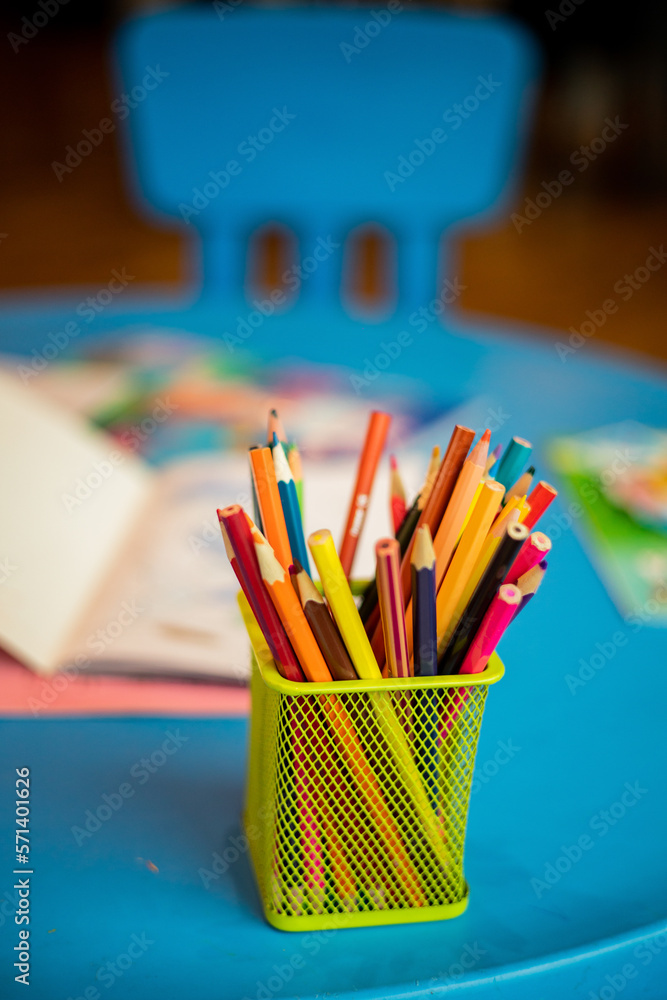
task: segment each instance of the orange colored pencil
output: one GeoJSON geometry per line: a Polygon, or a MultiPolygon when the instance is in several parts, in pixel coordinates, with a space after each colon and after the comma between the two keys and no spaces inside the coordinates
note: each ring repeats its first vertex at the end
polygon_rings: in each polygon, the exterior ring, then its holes
{"type": "Polygon", "coordinates": [[[494,480],[487,480],[484,484],[473,513],[450,563],[439,591],[436,604],[439,654],[443,651],[455,626],[454,613],[472,570],[481,551],[497,510],[504,494],[504,487],[494,480]]]}
{"type": "Polygon", "coordinates": [[[373,411],[370,416],[365,440],[360,457],[357,474],[339,554],[344,573],[349,579],[358,542],[364,524],[375,474],[385,443],[392,416],[379,411],[373,411]]]}
{"type": "Polygon", "coordinates": [[[272,453],[270,447],[256,447],[250,449],[249,453],[254,485],[261,516],[263,531],[281,566],[287,571],[292,562],[292,557],[286,525],[276,477],[272,453]]]}
{"type": "Polygon", "coordinates": [[[465,462],[438,530],[433,540],[433,545],[436,558],[436,588],[439,589],[448,567],[461,531],[483,475],[488,454],[490,431],[487,430],[465,462]]]}
{"type": "Polygon", "coordinates": [[[273,434],[275,433],[281,443],[286,444],[287,440],[282,422],[276,409],[271,409],[269,412],[267,434],[267,443],[270,447],[273,443],[273,434]]]}
{"type": "Polygon", "coordinates": [[[280,564],[268,542],[259,542],[255,534],[255,549],[261,576],[282,622],[305,675],[309,681],[316,682],[332,681],[332,677],[303,612],[300,602],[290,581],[289,576],[280,564]]]}

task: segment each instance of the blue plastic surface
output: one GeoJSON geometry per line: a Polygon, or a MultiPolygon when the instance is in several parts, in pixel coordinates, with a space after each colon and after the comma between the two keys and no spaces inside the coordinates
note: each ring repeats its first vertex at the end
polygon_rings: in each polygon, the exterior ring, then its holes
{"type": "MultiPolygon", "coordinates": [[[[487,1000],[560,1000],[563,996],[663,1000],[667,961],[664,763],[664,633],[622,621],[581,549],[566,506],[557,501],[542,523],[555,542],[544,590],[502,642],[506,678],[490,693],[481,736],[467,842],[466,874],[471,887],[470,907],[461,918],[441,924],[285,936],[263,921],[240,830],[246,730],[244,721],[69,720],[3,723],[0,804],[4,866],[0,876],[0,997],[21,996],[24,987],[13,982],[12,827],[14,767],[32,769],[33,920],[31,934],[33,1000],[104,996],[169,1000],[270,1000],[274,997],[410,998],[456,994],[487,1000]],[[565,679],[610,642],[616,650],[574,695],[565,679]],[[76,831],[125,784],[133,791],[89,837],[76,831]],[[186,737],[174,754],[159,755],[168,732],[186,737]],[[158,751],[152,775],[140,762],[158,751]]],[[[304,302],[292,314],[266,318],[240,348],[266,360],[300,358],[346,370],[371,406],[375,392],[416,379],[436,406],[469,396],[483,399],[479,430],[492,425],[496,441],[527,433],[535,445],[535,463],[544,471],[544,443],[550,436],[631,417],[659,426],[667,413],[667,380],[656,364],[600,351],[593,339],[562,362],[554,346],[563,333],[467,323],[455,315],[425,323],[408,308],[391,322],[355,325],[336,307],[304,302]],[[384,372],[377,362],[405,330],[409,336],[384,372]]],[[[158,327],[218,338],[233,331],[254,307],[230,291],[223,301],[209,284],[203,300],[169,304],[125,294],[72,338],[72,350],[84,338],[158,327]]],[[[33,302],[5,296],[0,323],[0,346],[36,363],[51,334],[65,329],[87,289],[33,302]]],[[[493,177],[470,167],[469,210],[481,212],[503,187],[503,161],[511,159],[512,100],[505,120],[511,139],[495,147],[493,177]]],[[[192,99],[176,69],[181,52],[170,34],[173,60],[148,51],[138,32],[133,58],[145,67],[151,57],[172,73],[181,119],[175,121],[186,136],[192,99]]],[[[173,212],[183,184],[195,187],[198,179],[153,161],[156,203],[173,212]]],[[[395,44],[390,33],[425,16],[404,12],[350,62],[350,73],[395,44]]],[[[428,223],[418,189],[432,184],[424,166],[406,219],[418,230],[428,223]]],[[[201,101],[196,109],[201,135],[216,136],[218,124],[201,101]]],[[[165,119],[156,103],[152,147],[159,151],[165,119]]],[[[399,104],[408,86],[397,63],[394,86],[399,104]]],[[[230,66],[255,56],[248,47],[229,52],[230,66]]],[[[211,146],[210,169],[218,169],[227,146],[211,146]]],[[[344,13],[346,29],[370,15],[355,9],[344,13]]],[[[420,137],[427,118],[419,117],[402,138],[420,137]]],[[[149,107],[166,90],[157,89],[143,106],[150,127],[149,107]]],[[[436,107],[465,96],[445,90],[436,107]]],[[[248,15],[232,8],[222,28],[248,15]]],[[[302,190],[316,195],[301,167],[302,190]]],[[[453,200],[448,211],[458,219],[464,210],[453,200]]],[[[447,208],[448,189],[441,189],[436,202],[447,208]]],[[[206,245],[206,253],[220,262],[217,245],[206,245]]],[[[240,185],[238,219],[246,218],[240,185]]],[[[318,215],[310,232],[329,222],[318,215]]]]}

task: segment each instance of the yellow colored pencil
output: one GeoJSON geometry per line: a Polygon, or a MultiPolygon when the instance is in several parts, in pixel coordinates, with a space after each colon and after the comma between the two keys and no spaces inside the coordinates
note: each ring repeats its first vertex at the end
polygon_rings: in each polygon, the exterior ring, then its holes
{"type": "MultiPolygon", "coordinates": [[[[358,612],[333,541],[330,531],[323,529],[308,536],[308,544],[320,577],[328,603],[358,676],[363,679],[380,680],[382,676],[358,612]]],[[[443,865],[449,864],[449,854],[441,838],[436,819],[420,774],[411,753],[406,735],[396,716],[389,692],[369,692],[369,698],[385,738],[394,751],[394,758],[406,786],[410,792],[414,807],[424,826],[424,831],[433,851],[443,865]]]]}
{"type": "Polygon", "coordinates": [[[319,574],[328,603],[358,676],[363,679],[376,680],[381,678],[381,673],[371,647],[344,572],[330,531],[324,529],[313,533],[308,537],[308,545],[319,574]]]}

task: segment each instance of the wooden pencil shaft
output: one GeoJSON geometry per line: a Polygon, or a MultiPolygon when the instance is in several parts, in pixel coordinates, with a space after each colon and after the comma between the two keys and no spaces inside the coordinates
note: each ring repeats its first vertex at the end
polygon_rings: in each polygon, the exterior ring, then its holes
{"type": "Polygon", "coordinates": [[[337,680],[357,680],[357,675],[336,625],[324,603],[317,603],[313,601],[307,601],[303,607],[304,613],[333,678],[337,680]]]}
{"type": "Polygon", "coordinates": [[[448,674],[458,673],[468,649],[474,638],[481,621],[501,586],[513,561],[526,538],[526,529],[520,525],[510,525],[508,532],[501,540],[499,545],[466,606],[446,648],[439,661],[438,672],[448,674]]]}

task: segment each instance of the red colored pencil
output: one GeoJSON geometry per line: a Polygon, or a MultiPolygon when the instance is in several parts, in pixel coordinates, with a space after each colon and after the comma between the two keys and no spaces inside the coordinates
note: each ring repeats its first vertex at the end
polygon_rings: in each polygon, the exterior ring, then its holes
{"type": "Polygon", "coordinates": [[[558,494],[558,491],[548,483],[544,481],[539,481],[528,496],[527,501],[531,509],[522,522],[531,530],[532,530],[538,520],[558,494]]]}
{"type": "Polygon", "coordinates": [[[217,511],[224,541],[229,544],[234,555],[232,566],[273,655],[278,669],[285,678],[294,681],[305,681],[305,677],[289,642],[280,619],[261,578],[253,539],[247,516],[240,505],[236,504],[217,511]]]}
{"type": "Polygon", "coordinates": [[[398,468],[397,460],[394,455],[390,455],[390,510],[394,535],[396,536],[401,525],[405,517],[407,509],[405,489],[398,468]]]}

